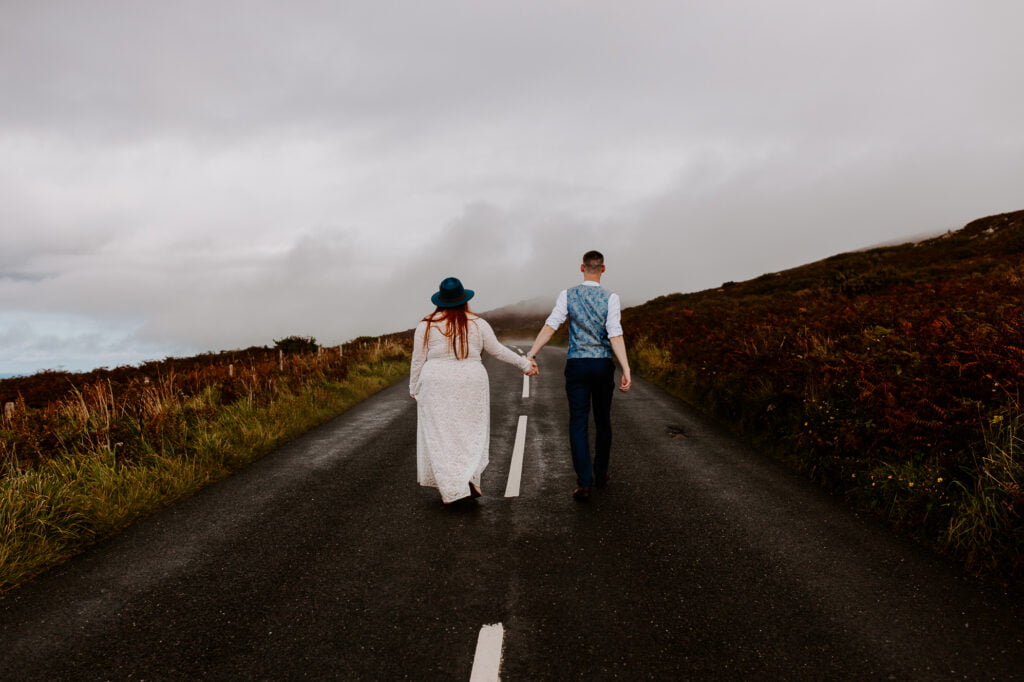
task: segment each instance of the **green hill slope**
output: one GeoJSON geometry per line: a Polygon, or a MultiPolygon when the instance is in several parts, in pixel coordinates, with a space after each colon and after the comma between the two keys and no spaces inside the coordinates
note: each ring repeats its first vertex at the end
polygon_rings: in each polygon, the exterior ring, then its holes
{"type": "Polygon", "coordinates": [[[1019,581],[1024,575],[1024,461],[1020,391],[1024,368],[1024,210],[976,220],[960,230],[922,242],[838,255],[812,264],[707,291],[665,296],[623,312],[636,370],[766,446],[820,482],[936,548],[961,560],[974,572],[1019,581]]]}

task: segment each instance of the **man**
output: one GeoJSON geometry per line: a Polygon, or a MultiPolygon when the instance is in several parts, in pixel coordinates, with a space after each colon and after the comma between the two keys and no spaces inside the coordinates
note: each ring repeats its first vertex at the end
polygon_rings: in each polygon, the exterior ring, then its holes
{"type": "Polygon", "coordinates": [[[603,488],[609,481],[609,459],[612,433],[610,417],[611,403],[615,388],[613,355],[618,360],[622,373],[619,389],[625,392],[631,388],[631,375],[620,322],[621,304],[618,296],[601,287],[601,278],[606,270],[603,255],[596,251],[587,251],[580,269],[584,276],[582,284],[561,292],[551,313],[526,356],[532,360],[565,320],[569,320],[569,345],[565,370],[566,388],[570,411],[570,447],[578,483],[572,497],[581,501],[590,499],[592,487],[603,488]],[[593,409],[596,432],[595,456],[592,462],[589,450],[588,434],[591,405],[593,409]]]}

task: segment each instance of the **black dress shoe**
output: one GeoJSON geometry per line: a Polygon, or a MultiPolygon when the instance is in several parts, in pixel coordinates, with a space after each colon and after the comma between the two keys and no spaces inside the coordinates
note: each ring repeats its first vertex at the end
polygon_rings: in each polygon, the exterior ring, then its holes
{"type": "Polygon", "coordinates": [[[604,474],[596,477],[595,484],[596,488],[605,488],[608,483],[610,478],[610,474],[604,474]]]}
{"type": "Polygon", "coordinates": [[[574,490],[573,494],[573,498],[580,501],[588,501],[590,498],[591,490],[591,486],[580,486],[574,490]]]}

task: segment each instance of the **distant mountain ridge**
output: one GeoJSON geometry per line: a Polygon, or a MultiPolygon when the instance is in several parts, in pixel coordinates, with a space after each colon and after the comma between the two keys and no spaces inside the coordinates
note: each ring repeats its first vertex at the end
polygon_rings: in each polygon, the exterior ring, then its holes
{"type": "Polygon", "coordinates": [[[554,304],[554,299],[546,297],[536,297],[481,313],[481,317],[488,321],[495,330],[500,333],[531,329],[536,333],[546,320],[554,304]]]}

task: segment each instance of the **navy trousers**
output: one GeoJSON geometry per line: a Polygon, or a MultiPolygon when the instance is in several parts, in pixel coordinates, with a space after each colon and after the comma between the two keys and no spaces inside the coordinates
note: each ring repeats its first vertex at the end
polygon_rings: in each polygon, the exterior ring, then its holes
{"type": "Polygon", "coordinates": [[[573,358],[567,360],[565,369],[566,387],[570,413],[569,428],[572,459],[579,486],[593,486],[595,476],[607,475],[612,436],[610,414],[614,385],[615,362],[609,358],[573,358]],[[589,447],[589,412],[593,410],[596,433],[595,454],[592,462],[589,447]]]}

